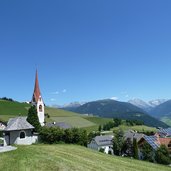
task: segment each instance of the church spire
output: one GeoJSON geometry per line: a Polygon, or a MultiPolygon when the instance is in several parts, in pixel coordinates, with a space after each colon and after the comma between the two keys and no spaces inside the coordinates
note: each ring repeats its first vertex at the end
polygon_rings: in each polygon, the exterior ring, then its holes
{"type": "Polygon", "coordinates": [[[41,96],[39,85],[38,76],[37,68],[36,70],[36,73],[35,82],[34,90],[33,94],[32,101],[33,102],[37,103],[39,99],[41,96]]]}
{"type": "Polygon", "coordinates": [[[39,121],[42,127],[43,125],[44,127],[44,118],[45,120],[44,111],[44,104],[43,100],[41,96],[40,88],[39,88],[38,73],[36,69],[36,72],[35,83],[34,90],[32,98],[32,103],[31,101],[32,105],[33,105],[35,106],[37,110],[37,114],[39,119],[39,121]]]}

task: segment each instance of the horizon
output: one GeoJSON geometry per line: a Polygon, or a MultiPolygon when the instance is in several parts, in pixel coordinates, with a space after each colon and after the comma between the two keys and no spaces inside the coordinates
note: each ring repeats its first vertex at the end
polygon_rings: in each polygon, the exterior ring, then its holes
{"type": "Polygon", "coordinates": [[[1,81],[0,97],[7,97],[22,102],[31,100],[34,88],[35,74],[36,68],[38,69],[39,85],[45,104],[50,105],[56,104],[61,105],[67,104],[71,102],[88,102],[101,99],[111,98],[125,102],[131,99],[137,98],[147,102],[153,99],[171,99],[171,81],[170,77],[171,69],[171,25],[170,21],[171,13],[171,1],[167,0],[163,2],[159,0],[145,1],[139,1],[133,0],[129,2],[125,0],[117,1],[108,1],[100,0],[91,2],[91,0],[84,1],[72,0],[47,2],[43,0],[25,2],[20,0],[16,2],[10,0],[0,2],[0,19],[1,23],[0,32],[0,53],[1,61],[0,65],[1,81]]]}

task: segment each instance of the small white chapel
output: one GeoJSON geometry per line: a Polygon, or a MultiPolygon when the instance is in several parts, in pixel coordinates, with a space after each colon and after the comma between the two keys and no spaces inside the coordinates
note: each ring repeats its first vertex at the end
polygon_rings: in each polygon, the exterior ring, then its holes
{"type": "MultiPolygon", "coordinates": [[[[27,122],[27,117],[15,117],[17,118],[12,118],[8,121],[7,125],[3,131],[4,137],[4,146],[13,145],[11,144],[24,145],[29,145],[37,142],[38,140],[38,134],[34,132],[34,128],[31,124],[27,122]]],[[[38,73],[36,69],[36,74],[35,83],[31,104],[36,106],[38,118],[41,125],[42,126],[44,126],[44,122],[45,118],[44,113],[44,103],[41,94],[39,86],[38,75],[38,73]]]]}

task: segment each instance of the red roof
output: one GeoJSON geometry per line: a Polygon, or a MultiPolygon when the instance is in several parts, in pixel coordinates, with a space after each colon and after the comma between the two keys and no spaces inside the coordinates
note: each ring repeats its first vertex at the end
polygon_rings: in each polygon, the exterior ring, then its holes
{"type": "Polygon", "coordinates": [[[38,73],[36,69],[36,74],[35,83],[33,95],[32,100],[32,102],[36,102],[37,103],[39,98],[40,98],[41,95],[39,86],[38,77],[38,73]]]}
{"type": "Polygon", "coordinates": [[[167,145],[171,143],[171,138],[159,138],[159,140],[158,140],[162,146],[163,145],[169,146],[167,145]]]}

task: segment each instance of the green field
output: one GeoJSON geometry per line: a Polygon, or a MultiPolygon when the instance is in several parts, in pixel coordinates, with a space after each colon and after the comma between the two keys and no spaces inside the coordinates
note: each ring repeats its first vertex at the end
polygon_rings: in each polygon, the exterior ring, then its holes
{"type": "Polygon", "coordinates": [[[73,127],[81,128],[83,127],[87,127],[96,126],[96,124],[85,119],[79,116],[73,116],[69,117],[51,117],[52,120],[58,122],[64,122],[72,126],[73,127]]]}
{"type": "Polygon", "coordinates": [[[110,118],[94,117],[90,116],[83,116],[83,118],[87,119],[89,121],[94,123],[95,125],[87,127],[84,128],[88,131],[86,132],[97,131],[98,131],[99,125],[102,125],[110,121],[112,121],[112,119],[110,118]]]}
{"type": "Polygon", "coordinates": [[[147,131],[152,132],[156,132],[157,130],[157,129],[153,127],[149,127],[144,125],[137,125],[133,126],[119,125],[121,126],[111,129],[115,131],[121,129],[124,131],[127,130],[131,130],[129,129],[134,130],[140,132],[146,132],[147,131]]]}
{"type": "Polygon", "coordinates": [[[67,111],[60,109],[48,107],[45,107],[45,113],[47,113],[52,117],[67,117],[76,116],[80,116],[82,115],[73,112],[67,111]]]}
{"type": "Polygon", "coordinates": [[[14,102],[2,100],[0,100],[0,115],[11,115],[15,116],[22,115],[26,115],[27,113],[27,111],[30,105],[25,103],[14,102]]]}
{"type": "Polygon", "coordinates": [[[171,126],[171,119],[167,117],[162,117],[161,121],[165,123],[170,126],[171,126]]]}
{"type": "Polygon", "coordinates": [[[9,171],[170,171],[170,167],[168,167],[151,163],[132,159],[107,155],[102,153],[79,146],[75,145],[32,145],[30,146],[18,146],[17,150],[0,154],[0,170],[9,171]]]}
{"type": "Polygon", "coordinates": [[[102,125],[110,121],[112,121],[112,119],[110,118],[94,117],[90,116],[84,116],[84,118],[99,125],[102,125]]]}

